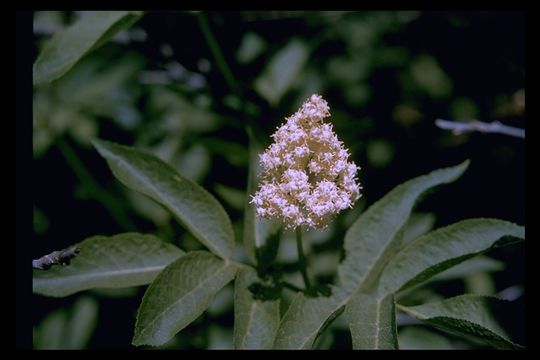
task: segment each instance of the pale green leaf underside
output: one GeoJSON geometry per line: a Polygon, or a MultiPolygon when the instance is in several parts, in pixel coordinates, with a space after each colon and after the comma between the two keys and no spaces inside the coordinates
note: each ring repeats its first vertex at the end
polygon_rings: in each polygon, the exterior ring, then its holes
{"type": "Polygon", "coordinates": [[[248,288],[251,284],[262,281],[258,277],[256,271],[247,267],[240,270],[235,280],[234,311],[234,349],[272,349],[280,318],[280,313],[279,300],[269,300],[265,301],[253,299],[252,293],[248,288]]]}
{"type": "Polygon", "coordinates": [[[221,289],[235,277],[237,270],[237,266],[227,260],[223,260],[206,251],[195,251],[189,253],[166,267],[149,286],[144,296],[138,311],[133,340],[133,345],[161,345],[167,342],[178,332],[187,326],[204,312],[217,292],[221,289]]]}
{"type": "Polygon", "coordinates": [[[356,292],[367,289],[377,277],[385,264],[398,247],[403,236],[403,229],[413,208],[419,197],[431,188],[456,180],[468,168],[469,160],[453,167],[437,170],[406,182],[398,186],[364,212],[346,233],[345,240],[346,259],[338,266],[339,284],[334,288],[332,297],[307,298],[301,294],[297,295],[281,322],[276,341],[276,348],[310,348],[323,327],[331,317],[336,315],[356,292]]]}
{"type": "Polygon", "coordinates": [[[469,219],[438,229],[420,237],[401,250],[386,266],[379,281],[379,294],[383,295],[393,293],[418,284],[441,272],[474,256],[484,252],[495,246],[504,244],[503,238],[509,236],[516,238],[524,238],[524,227],[505,221],[493,219],[469,219]]]}
{"type": "Polygon", "coordinates": [[[162,205],[173,213],[189,231],[216,255],[227,258],[231,256],[234,248],[234,236],[230,219],[221,205],[215,198],[202,187],[190,180],[178,174],[176,170],[155,156],[137,150],[133,148],[101,140],[95,140],[94,144],[98,151],[107,161],[113,173],[123,184],[132,189],[148,196],[162,205]]]}
{"type": "Polygon", "coordinates": [[[62,266],[56,265],[47,270],[33,270],[33,292],[43,295],[58,297],[67,296],[76,292],[92,288],[111,288],[144,285],[150,283],[164,267],[184,254],[182,250],[171,244],[163,242],[155,236],[136,233],[125,233],[109,237],[105,236],[94,236],[79,243],[80,254],[72,259],[70,266],[62,266]]]}
{"type": "Polygon", "coordinates": [[[69,70],[86,54],[91,50],[102,44],[116,34],[117,32],[130,26],[139,19],[142,13],[133,11],[93,11],[66,29],[54,34],[36,60],[33,66],[33,84],[36,86],[43,84],[52,82],[63,75],[69,70]]]}
{"type": "Polygon", "coordinates": [[[462,295],[452,298],[412,307],[408,307],[399,305],[399,308],[418,319],[450,332],[465,336],[472,336],[492,345],[501,348],[519,348],[521,346],[512,342],[504,331],[495,320],[490,311],[490,303],[505,301],[494,298],[476,295],[462,295]]]}
{"type": "Polygon", "coordinates": [[[398,349],[394,299],[393,294],[381,299],[374,296],[366,294],[357,294],[347,303],[344,313],[349,324],[352,338],[353,349],[398,349]]]}

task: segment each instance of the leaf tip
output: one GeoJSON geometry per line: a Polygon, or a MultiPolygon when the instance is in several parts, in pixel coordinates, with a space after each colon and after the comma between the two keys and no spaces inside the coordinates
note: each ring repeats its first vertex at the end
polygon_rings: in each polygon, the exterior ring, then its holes
{"type": "Polygon", "coordinates": [[[470,159],[467,159],[457,165],[449,167],[443,170],[444,171],[450,171],[451,174],[446,182],[447,183],[453,182],[460,178],[466,171],[469,168],[471,161],[470,159]]]}
{"type": "Polygon", "coordinates": [[[463,167],[463,170],[466,170],[470,165],[471,161],[470,159],[466,159],[458,166],[463,167]]]}
{"type": "Polygon", "coordinates": [[[105,141],[98,138],[93,138],[91,139],[90,140],[91,144],[99,151],[99,149],[103,147],[105,143],[103,142],[105,141]]]}
{"type": "Polygon", "coordinates": [[[136,333],[136,335],[135,333],[131,342],[132,345],[137,347],[145,345],[151,345],[139,336],[140,335],[136,333]]]}
{"type": "Polygon", "coordinates": [[[471,160],[469,159],[465,159],[464,161],[454,167],[458,172],[457,176],[455,177],[457,178],[461,177],[469,167],[471,162],[471,160]]]}
{"type": "Polygon", "coordinates": [[[108,141],[96,138],[90,139],[91,143],[101,156],[107,158],[107,154],[108,154],[113,150],[113,146],[116,145],[115,143],[108,141]]]}
{"type": "Polygon", "coordinates": [[[143,328],[140,327],[138,315],[139,315],[137,312],[137,318],[134,331],[133,337],[131,343],[134,346],[157,346],[162,345],[162,342],[156,341],[155,337],[149,337],[144,335],[145,332],[143,328]]]}

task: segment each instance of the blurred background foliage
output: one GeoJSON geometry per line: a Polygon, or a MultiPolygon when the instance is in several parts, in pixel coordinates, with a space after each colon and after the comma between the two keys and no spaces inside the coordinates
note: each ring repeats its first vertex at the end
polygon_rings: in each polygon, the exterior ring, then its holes
{"type": "MultiPolygon", "coordinates": [[[[263,12],[147,12],[134,26],[117,34],[108,43],[84,57],[67,74],[51,84],[33,89],[33,137],[34,173],[38,178],[34,192],[34,258],[97,234],[110,235],[127,231],[152,232],[188,251],[202,246],[172,219],[169,213],[152,201],[119,185],[88,140],[97,137],[147,150],[173,165],[179,172],[204,186],[223,203],[240,238],[249,160],[247,125],[263,147],[270,143],[270,135],[311,93],[319,93],[329,102],[335,131],[352,153],[352,159],[363,168],[359,175],[365,194],[354,209],[341,214],[328,230],[307,233],[311,272],[324,282],[333,281],[345,230],[364,208],[401,182],[437,168],[454,165],[469,157],[473,164],[461,180],[432,195],[421,203],[407,230],[411,239],[435,227],[470,217],[494,217],[524,224],[524,141],[502,135],[470,134],[456,136],[433,126],[436,119],[499,121],[512,126],[525,127],[524,12],[440,12],[402,11],[332,12],[267,11],[263,12]]],[[[34,348],[130,348],[135,316],[144,288],[99,289],[57,300],[34,295],[34,348]]],[[[406,306],[460,293],[495,294],[515,301],[516,312],[496,315],[515,341],[524,343],[523,301],[524,279],[524,245],[519,245],[490,252],[401,297],[406,306]]],[[[209,310],[163,348],[232,348],[232,284],[219,294],[209,310]]],[[[422,326],[400,313],[398,326],[401,348],[478,348],[482,345],[422,326]]],[[[51,35],[85,16],[85,12],[34,12],[35,51],[37,55],[51,35]]],[[[343,319],[338,319],[323,333],[316,346],[320,348],[348,348],[351,341],[343,319]]],[[[301,281],[294,267],[296,252],[292,234],[285,233],[277,256],[291,282],[301,281]]],[[[284,291],[284,308],[292,293],[284,291]]]]}

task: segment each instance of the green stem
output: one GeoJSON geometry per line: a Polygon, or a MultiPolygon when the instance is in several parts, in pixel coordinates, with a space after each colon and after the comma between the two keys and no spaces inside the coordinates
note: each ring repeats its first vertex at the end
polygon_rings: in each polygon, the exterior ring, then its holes
{"type": "Polygon", "coordinates": [[[196,16],[198,20],[200,28],[213,56],[216,60],[217,66],[221,72],[228,86],[232,91],[241,101],[241,116],[244,124],[248,127],[250,127],[254,130],[258,129],[257,123],[252,117],[247,115],[246,111],[247,103],[245,97],[243,96],[241,88],[236,80],[236,78],[231,70],[215,37],[209,25],[206,17],[203,12],[199,12],[196,16]]]}
{"type": "Polygon", "coordinates": [[[310,281],[307,272],[307,266],[302,244],[302,233],[301,228],[302,227],[298,226],[295,231],[296,233],[296,240],[298,255],[300,266],[301,273],[305,284],[308,289],[311,287],[310,281]]]}
{"type": "Polygon", "coordinates": [[[86,190],[97,200],[102,203],[107,210],[119,225],[127,231],[136,231],[136,226],[131,221],[123,209],[122,204],[111,196],[108,192],[101,188],[97,182],[86,168],[75,152],[69,144],[61,138],[58,138],[56,144],[65,159],[75,173],[86,190]]]}
{"type": "Polygon", "coordinates": [[[201,12],[197,13],[197,17],[201,30],[206,41],[216,61],[218,67],[222,73],[228,85],[235,94],[242,100],[240,89],[234,78],[233,74],[224,58],[223,53],[220,48],[218,43],[211,30],[205,15],[201,12]]]}

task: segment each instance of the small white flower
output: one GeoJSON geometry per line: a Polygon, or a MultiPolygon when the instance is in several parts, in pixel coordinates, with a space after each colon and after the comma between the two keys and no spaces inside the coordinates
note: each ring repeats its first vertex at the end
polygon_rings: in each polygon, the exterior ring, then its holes
{"type": "Polygon", "coordinates": [[[313,228],[325,228],[330,218],[342,210],[352,206],[360,197],[360,187],[356,180],[356,173],[360,168],[352,162],[348,162],[349,152],[338,139],[330,124],[322,122],[324,118],[330,116],[328,104],[321,96],[315,94],[310,97],[295,114],[290,117],[272,136],[274,141],[259,158],[263,170],[259,189],[252,197],[251,203],[255,205],[257,214],[266,218],[276,217],[282,219],[287,229],[304,225],[313,228]]]}

